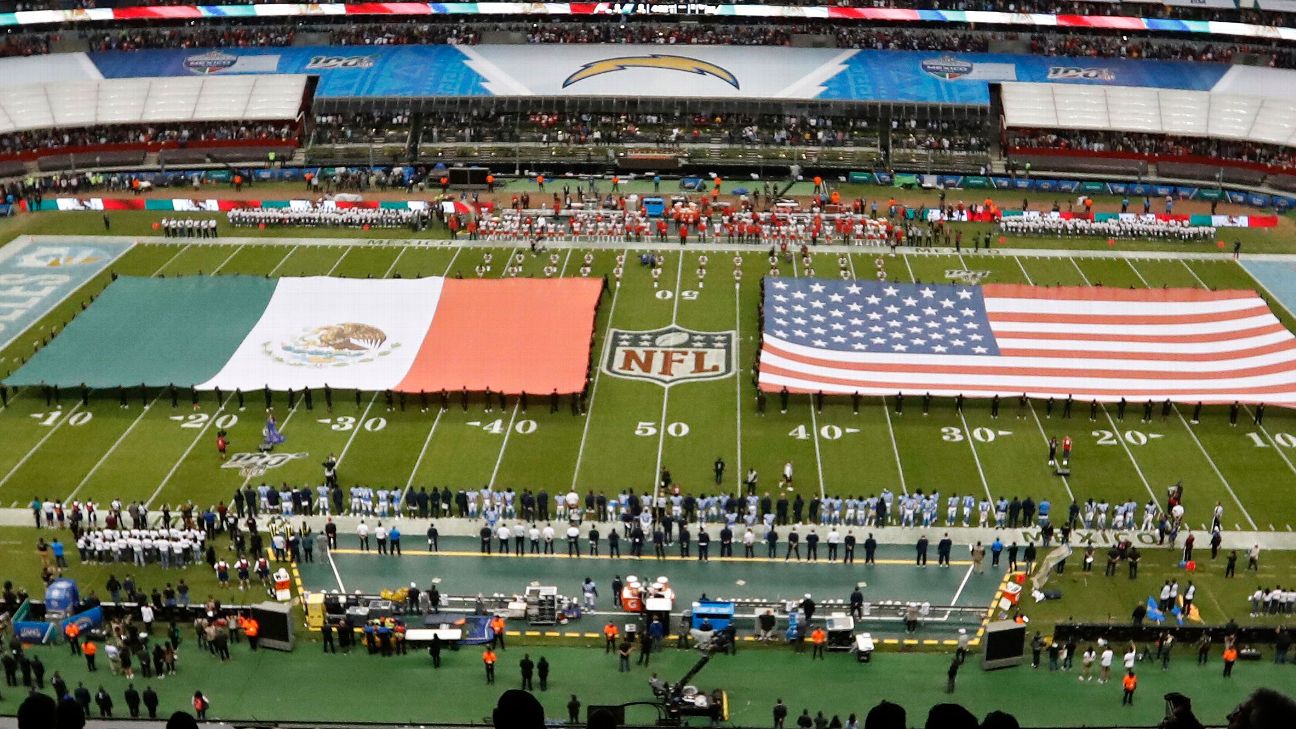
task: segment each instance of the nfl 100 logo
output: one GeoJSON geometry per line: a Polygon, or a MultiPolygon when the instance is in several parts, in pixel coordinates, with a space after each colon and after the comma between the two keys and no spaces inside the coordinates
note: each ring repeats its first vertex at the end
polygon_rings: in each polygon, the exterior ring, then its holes
{"type": "Polygon", "coordinates": [[[617,377],[651,381],[666,387],[682,382],[721,379],[731,376],[735,371],[736,345],[734,331],[700,332],[673,325],[663,328],[645,331],[610,330],[610,343],[603,365],[604,372],[617,377]]]}

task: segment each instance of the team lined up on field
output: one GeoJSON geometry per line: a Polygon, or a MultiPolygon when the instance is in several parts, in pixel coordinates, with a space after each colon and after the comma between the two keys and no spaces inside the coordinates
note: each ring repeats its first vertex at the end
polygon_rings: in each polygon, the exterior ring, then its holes
{"type": "Polygon", "coordinates": [[[941,221],[896,221],[863,213],[827,213],[814,210],[807,212],[789,206],[772,212],[727,209],[713,213],[710,209],[679,203],[663,217],[653,219],[644,210],[565,210],[556,216],[549,210],[503,210],[497,214],[467,221],[463,226],[468,238],[519,244],[558,238],[593,243],[638,242],[711,242],[767,244],[785,244],[910,245],[952,245],[954,233],[941,221]]]}

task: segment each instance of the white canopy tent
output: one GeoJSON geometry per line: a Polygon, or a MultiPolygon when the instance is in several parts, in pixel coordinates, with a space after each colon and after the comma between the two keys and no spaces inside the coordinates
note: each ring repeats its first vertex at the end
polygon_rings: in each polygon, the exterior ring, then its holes
{"type": "Polygon", "coordinates": [[[9,87],[0,96],[0,133],[53,128],[71,128],[92,126],[237,121],[286,121],[295,119],[301,109],[308,81],[306,75],[234,75],[220,76],[88,80],[9,87]]]}
{"type": "Polygon", "coordinates": [[[1296,100],[1208,92],[1113,86],[1036,83],[1006,83],[1001,86],[1005,127],[1018,128],[1114,131],[1216,138],[1296,147],[1296,100]]]}

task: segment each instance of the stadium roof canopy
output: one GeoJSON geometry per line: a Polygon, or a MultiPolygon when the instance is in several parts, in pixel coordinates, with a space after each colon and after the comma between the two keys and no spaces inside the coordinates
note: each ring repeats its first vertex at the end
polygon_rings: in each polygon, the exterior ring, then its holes
{"type": "Polygon", "coordinates": [[[295,119],[302,107],[309,77],[304,75],[246,75],[65,81],[31,85],[7,87],[0,96],[0,134],[38,129],[193,122],[248,121],[278,121],[295,119]]]}
{"type": "Polygon", "coordinates": [[[1006,83],[1001,86],[1005,125],[1014,128],[1119,131],[1244,141],[1296,147],[1296,99],[1289,99],[1200,91],[1118,86],[1092,86],[1037,83],[1006,83]]]}

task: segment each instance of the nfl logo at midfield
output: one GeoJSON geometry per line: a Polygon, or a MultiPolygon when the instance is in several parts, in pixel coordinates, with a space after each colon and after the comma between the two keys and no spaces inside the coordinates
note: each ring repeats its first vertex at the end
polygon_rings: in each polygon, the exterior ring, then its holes
{"type": "Polygon", "coordinates": [[[610,344],[602,369],[610,375],[630,379],[648,380],[668,387],[679,382],[720,379],[730,377],[735,371],[735,337],[733,332],[700,332],[673,325],[659,329],[646,331],[631,331],[614,329],[609,332],[610,344]]]}

